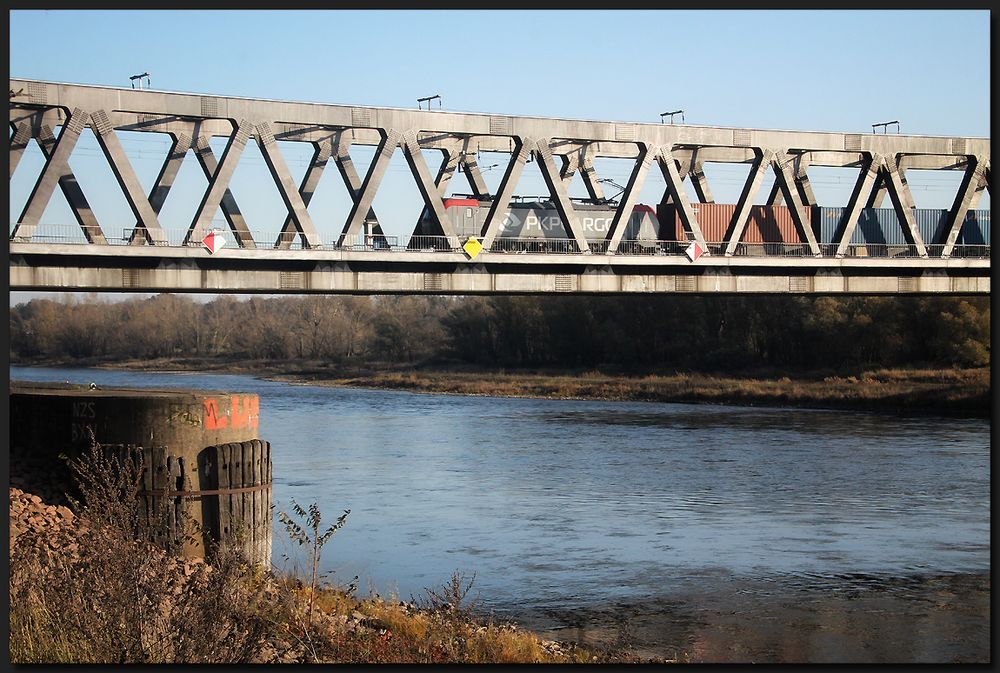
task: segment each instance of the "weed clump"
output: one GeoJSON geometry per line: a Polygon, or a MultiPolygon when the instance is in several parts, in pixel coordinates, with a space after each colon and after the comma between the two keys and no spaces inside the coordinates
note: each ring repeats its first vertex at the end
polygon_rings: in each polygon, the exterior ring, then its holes
{"type": "Polygon", "coordinates": [[[18,663],[221,663],[262,661],[265,642],[280,638],[282,617],[288,608],[260,570],[247,562],[234,548],[218,546],[211,551],[210,563],[182,560],[175,553],[181,541],[165,534],[166,510],[146,512],[139,496],[141,485],[141,455],[134,451],[109,451],[95,444],[85,454],[68,462],[78,485],[79,498],[72,498],[76,526],[53,532],[28,529],[13,542],[10,554],[10,659],[18,663]],[[151,544],[152,538],[165,542],[165,549],[151,544]],[[52,553],[53,536],[56,548],[65,553],[52,553]]]}

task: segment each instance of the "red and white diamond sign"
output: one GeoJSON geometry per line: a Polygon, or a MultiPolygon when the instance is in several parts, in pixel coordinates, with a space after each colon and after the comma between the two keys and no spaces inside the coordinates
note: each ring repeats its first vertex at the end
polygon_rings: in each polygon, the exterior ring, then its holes
{"type": "Polygon", "coordinates": [[[222,248],[225,244],[225,240],[221,232],[214,230],[207,234],[205,238],[202,241],[203,246],[208,250],[210,254],[214,254],[218,250],[222,248]]]}
{"type": "Polygon", "coordinates": [[[697,242],[692,242],[690,246],[684,252],[691,262],[693,262],[698,259],[704,251],[701,247],[697,242]]]}

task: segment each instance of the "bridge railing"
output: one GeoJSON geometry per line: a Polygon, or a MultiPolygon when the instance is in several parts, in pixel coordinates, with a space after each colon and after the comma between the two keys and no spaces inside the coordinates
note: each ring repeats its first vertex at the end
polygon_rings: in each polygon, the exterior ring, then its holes
{"type": "MultiPolygon", "coordinates": [[[[321,249],[382,252],[462,252],[462,247],[453,247],[448,238],[443,236],[412,236],[404,237],[368,234],[353,237],[338,247],[335,239],[323,244],[321,249]]],[[[580,254],[580,249],[575,239],[497,237],[488,252],[506,254],[580,254]]],[[[250,231],[253,242],[241,244],[233,230],[215,229],[215,233],[224,239],[226,248],[288,249],[301,251],[304,247],[299,233],[250,231]]],[[[78,224],[41,224],[30,239],[32,243],[79,244],[100,243],[98,231],[86,233],[78,224]]],[[[691,241],[661,240],[621,240],[615,254],[630,256],[680,256],[690,245],[691,241]]],[[[849,244],[844,251],[844,258],[900,259],[918,259],[922,257],[914,244],[849,244]]],[[[734,250],[735,257],[812,257],[811,251],[805,243],[739,243],[734,250]]],[[[951,258],[991,259],[991,246],[955,244],[950,253],[951,258]]],[[[121,236],[110,236],[104,241],[110,246],[146,245],[144,234],[129,227],[120,230],[121,236]]],[[[186,241],[188,229],[164,229],[165,247],[200,247],[201,240],[186,241]]],[[[588,243],[592,254],[605,254],[608,249],[607,241],[591,239],[588,243]]],[[[710,240],[707,245],[710,254],[724,256],[727,243],[710,240]]],[[[836,258],[838,245],[823,243],[818,246],[822,257],[836,258]]],[[[936,244],[925,246],[928,258],[940,258],[946,246],[936,244]]],[[[11,237],[11,242],[26,242],[15,238],[11,237]]]]}

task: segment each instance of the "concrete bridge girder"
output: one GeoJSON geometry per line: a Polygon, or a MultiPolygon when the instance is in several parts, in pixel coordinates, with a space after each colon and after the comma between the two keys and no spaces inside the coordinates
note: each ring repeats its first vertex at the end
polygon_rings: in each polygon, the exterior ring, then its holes
{"type": "Polygon", "coordinates": [[[909,241],[923,254],[927,251],[912,218],[913,201],[905,177],[905,170],[964,170],[967,176],[953,206],[945,252],[950,253],[962,219],[988,185],[989,139],[850,134],[591,121],[287,102],[54,83],[14,79],[10,89],[22,91],[11,100],[11,174],[32,136],[43,146],[46,163],[11,237],[29,241],[56,184],[61,186],[90,242],[99,244],[106,241],[68,167],[67,160],[83,128],[92,128],[136,217],[132,242],[165,243],[157,216],[186,150],[184,138],[190,139],[209,182],[185,240],[191,241],[203,236],[216,212],[221,209],[242,248],[256,246],[227,186],[247,141],[256,140],[288,212],[275,246],[288,248],[297,234],[308,249],[323,246],[306,209],[327,160],[333,156],[354,202],[337,245],[364,230],[383,235],[371,206],[394,149],[401,147],[425,204],[425,212],[436,220],[454,248],[459,241],[444,217],[443,198],[454,170],[464,171],[476,196],[490,197],[474,156],[483,151],[508,153],[511,157],[481,232],[488,249],[508,211],[513,189],[525,164],[537,160],[558,212],[583,253],[590,252],[565,187],[579,170],[592,200],[604,198],[592,167],[594,157],[631,158],[635,163],[606,240],[612,247],[621,240],[627,217],[653,160],[657,162],[667,182],[664,201],[677,203],[683,225],[693,239],[707,247],[680,182],[691,178],[700,202],[713,201],[702,167],[708,162],[753,164],[726,236],[725,253],[732,256],[748,220],[749,209],[765,171],[773,167],[776,178],[768,203],[788,202],[801,239],[815,255],[820,253],[802,209],[817,204],[806,173],[809,166],[860,167],[861,173],[836,242],[841,256],[864,204],[878,203],[888,193],[909,241]],[[171,149],[150,195],[143,194],[115,131],[166,133],[172,138],[171,149]],[[300,185],[295,186],[276,142],[312,142],[315,154],[300,185]],[[362,182],[345,150],[351,144],[375,145],[377,154],[362,182]],[[446,158],[433,180],[421,151],[439,149],[446,158]],[[212,137],[229,138],[222,157],[217,163],[207,140],[212,137]],[[56,140],[50,129],[64,127],[56,140]],[[553,161],[562,156],[561,171],[553,161]]]}
{"type": "Polygon", "coordinates": [[[294,250],[226,250],[222,258],[205,258],[198,249],[171,250],[170,257],[157,256],[161,251],[149,246],[134,250],[149,262],[133,267],[110,246],[93,246],[93,254],[80,255],[79,246],[65,245],[11,244],[10,286],[25,289],[63,288],[69,290],[130,291],[309,293],[420,293],[445,294],[569,292],[576,293],[686,292],[693,293],[898,294],[902,293],[989,294],[989,260],[852,259],[810,258],[767,260],[718,256],[693,266],[683,257],[672,257],[652,266],[650,259],[592,254],[585,263],[566,255],[541,255],[531,259],[516,255],[509,259],[470,262],[459,253],[371,253],[340,251],[310,251],[308,261],[294,250]],[[66,256],[65,263],[53,263],[53,256],[66,256]]]}

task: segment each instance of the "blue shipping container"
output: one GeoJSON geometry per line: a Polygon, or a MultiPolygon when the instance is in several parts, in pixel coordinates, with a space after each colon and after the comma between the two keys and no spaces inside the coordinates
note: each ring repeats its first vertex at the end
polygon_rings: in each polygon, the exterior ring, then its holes
{"type": "MultiPolygon", "coordinates": [[[[906,241],[902,226],[893,208],[862,209],[850,242],[854,244],[905,245],[906,241]]],[[[929,245],[942,244],[947,232],[950,209],[915,209],[913,213],[914,221],[924,243],[929,245]]],[[[990,245],[990,210],[976,210],[968,212],[957,243],[968,245],[990,245]]],[[[819,243],[832,243],[846,208],[815,207],[813,215],[813,230],[819,243]]]]}
{"type": "Polygon", "coordinates": [[[974,210],[967,213],[959,238],[959,243],[965,245],[990,245],[990,210],[974,210]]]}

